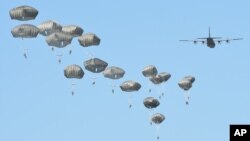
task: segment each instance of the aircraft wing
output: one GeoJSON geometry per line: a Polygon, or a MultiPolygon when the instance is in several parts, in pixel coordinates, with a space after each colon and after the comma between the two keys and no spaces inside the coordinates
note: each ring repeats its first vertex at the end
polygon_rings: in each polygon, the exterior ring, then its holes
{"type": "Polygon", "coordinates": [[[214,39],[215,42],[219,43],[219,44],[223,42],[230,43],[230,41],[237,40],[242,40],[244,38],[230,38],[232,39],[228,38],[230,39],[221,39],[217,40],[219,39],[214,39]]]}
{"type": "Polygon", "coordinates": [[[200,43],[205,44],[206,42],[205,38],[204,40],[180,40],[178,41],[182,41],[193,42],[195,44],[200,43]]]}

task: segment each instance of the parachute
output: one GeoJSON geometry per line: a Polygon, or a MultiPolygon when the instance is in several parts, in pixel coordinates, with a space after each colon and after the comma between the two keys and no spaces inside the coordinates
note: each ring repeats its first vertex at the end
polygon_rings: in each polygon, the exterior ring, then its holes
{"type": "Polygon", "coordinates": [[[84,65],[85,69],[91,72],[95,73],[99,73],[105,70],[108,65],[108,63],[98,58],[94,58],[90,59],[84,62],[84,65]]]}
{"type": "Polygon", "coordinates": [[[156,76],[158,72],[155,66],[154,65],[151,65],[147,66],[143,69],[142,74],[146,77],[151,77],[156,76]]]}
{"type": "MultiPolygon", "coordinates": [[[[104,71],[108,65],[108,63],[98,58],[91,58],[93,59],[86,60],[84,63],[84,65],[85,69],[91,72],[95,73],[99,73],[104,71]]],[[[95,83],[95,80],[93,80],[92,85],[96,84],[95,83]]],[[[94,79],[96,79],[95,77],[94,79]]]]}
{"type": "Polygon", "coordinates": [[[144,99],[143,103],[146,108],[151,109],[158,107],[160,104],[160,102],[156,99],[153,97],[148,97],[144,99]]]}
{"type": "Polygon", "coordinates": [[[103,72],[104,77],[112,79],[119,79],[123,77],[125,73],[125,71],[121,68],[113,66],[106,68],[103,72]]]}
{"type": "Polygon", "coordinates": [[[160,78],[161,83],[159,83],[161,86],[161,92],[160,91],[161,95],[161,96],[158,97],[161,99],[161,97],[163,97],[165,92],[164,88],[165,87],[161,85],[164,85],[164,83],[168,81],[170,79],[171,75],[170,73],[166,72],[162,72],[160,73],[155,77],[159,76],[157,77],[161,77],[160,78]]]}
{"type": "MultiPolygon", "coordinates": [[[[67,66],[64,70],[64,76],[69,79],[82,79],[84,75],[84,73],[83,69],[79,66],[75,64],[74,64],[67,66]]],[[[73,86],[77,84],[73,83],[72,84],[72,95],[74,95],[74,93],[73,86]]]]}
{"type": "Polygon", "coordinates": [[[95,45],[99,45],[100,43],[100,38],[98,37],[93,33],[86,33],[88,34],[84,34],[78,37],[78,42],[79,42],[81,46],[86,47],[87,47],[95,45]]]}
{"type": "MultiPolygon", "coordinates": [[[[103,72],[104,77],[109,78],[114,80],[122,78],[124,76],[125,72],[122,68],[117,67],[113,66],[106,68],[103,72]]],[[[114,93],[114,87],[112,90],[112,93],[114,93]]],[[[115,85],[112,86],[115,87],[115,85]]]]}
{"type": "Polygon", "coordinates": [[[13,36],[13,37],[18,38],[33,38],[37,37],[38,33],[40,32],[39,28],[36,27],[36,26],[29,24],[21,24],[23,25],[19,25],[13,28],[12,28],[11,32],[13,36]]]}
{"type": "Polygon", "coordinates": [[[158,77],[159,75],[163,82],[169,81],[168,80],[171,76],[172,75],[166,72],[162,72],[158,74],[158,77]]]}
{"type": "Polygon", "coordinates": [[[11,19],[13,19],[23,21],[31,20],[35,19],[38,14],[38,10],[30,6],[22,5],[24,6],[21,6],[11,9],[9,12],[11,19]]]}
{"type": "Polygon", "coordinates": [[[151,78],[149,80],[154,84],[161,84],[163,81],[162,77],[160,75],[156,75],[156,76],[149,77],[151,78]]]}
{"type": "Polygon", "coordinates": [[[46,36],[47,36],[55,32],[58,32],[62,31],[62,26],[59,24],[52,20],[47,20],[49,21],[46,21],[42,23],[37,26],[40,30],[40,34],[46,36]]]}
{"type": "Polygon", "coordinates": [[[74,25],[69,25],[67,26],[63,26],[62,28],[62,32],[63,32],[72,36],[75,37],[81,36],[84,31],[83,30],[81,27],[74,25]]]}
{"type": "Polygon", "coordinates": [[[50,35],[46,37],[46,41],[49,46],[53,46],[55,47],[62,48],[70,44],[73,38],[71,38],[73,37],[65,33],[61,32],[55,32],[50,35]]]}
{"type": "MultiPolygon", "coordinates": [[[[152,111],[153,109],[158,107],[160,104],[160,103],[156,98],[152,97],[148,97],[144,99],[143,102],[144,106],[148,109],[149,109],[149,119],[152,120],[150,118],[152,115],[152,111]]],[[[152,122],[151,120],[150,123],[152,126],[152,122]]]]}
{"type": "MultiPolygon", "coordinates": [[[[137,91],[141,88],[141,84],[137,82],[130,80],[123,82],[120,86],[121,90],[125,92],[133,92],[137,91]]],[[[130,95],[129,100],[129,108],[133,107],[132,106],[131,102],[132,104],[132,95],[130,95]]]]}
{"type": "Polygon", "coordinates": [[[152,115],[151,119],[153,123],[158,124],[162,123],[165,119],[165,116],[159,113],[155,113],[157,114],[152,115]]]}
{"type": "Polygon", "coordinates": [[[189,103],[189,95],[188,90],[192,87],[192,83],[195,81],[195,77],[191,76],[185,76],[184,78],[180,80],[178,84],[180,88],[184,90],[185,91],[184,95],[186,103],[187,106],[189,103]]]}
{"type": "Polygon", "coordinates": [[[67,66],[64,70],[64,74],[66,78],[71,78],[82,79],[84,75],[84,71],[83,70],[80,66],[74,64],[72,65],[67,66]]]}
{"type": "Polygon", "coordinates": [[[130,80],[123,82],[120,86],[121,90],[127,92],[131,92],[138,91],[141,87],[141,85],[137,82],[130,80]]]}
{"type": "MultiPolygon", "coordinates": [[[[156,67],[154,65],[150,65],[145,67],[144,67],[142,71],[143,76],[145,77],[149,77],[150,78],[156,76],[158,72],[156,67]]],[[[151,84],[148,84],[149,90],[150,93],[151,91],[151,89],[149,85],[151,84]]]]}
{"type": "Polygon", "coordinates": [[[165,116],[164,115],[160,113],[155,113],[157,114],[152,115],[151,119],[152,123],[154,123],[156,125],[157,131],[157,141],[159,139],[159,135],[160,125],[165,119],[165,116]]]}

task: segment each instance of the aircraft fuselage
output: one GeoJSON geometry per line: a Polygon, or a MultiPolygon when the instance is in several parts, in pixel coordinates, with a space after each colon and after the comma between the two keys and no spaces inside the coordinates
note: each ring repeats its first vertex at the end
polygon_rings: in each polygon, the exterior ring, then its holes
{"type": "Polygon", "coordinates": [[[215,47],[215,43],[213,39],[214,38],[207,38],[207,46],[211,48],[214,48],[215,47]]]}

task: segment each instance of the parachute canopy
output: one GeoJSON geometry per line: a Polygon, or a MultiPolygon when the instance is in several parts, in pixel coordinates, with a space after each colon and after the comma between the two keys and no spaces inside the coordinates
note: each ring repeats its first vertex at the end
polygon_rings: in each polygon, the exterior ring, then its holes
{"type": "Polygon", "coordinates": [[[113,66],[106,68],[103,72],[104,77],[112,79],[119,79],[123,77],[125,73],[125,71],[121,68],[113,66]]]}
{"type": "Polygon", "coordinates": [[[156,99],[153,97],[148,97],[144,99],[143,103],[146,108],[150,109],[158,107],[160,104],[160,102],[156,99]]]}
{"type": "Polygon", "coordinates": [[[64,69],[64,76],[67,78],[74,78],[79,79],[83,78],[84,74],[84,71],[83,70],[80,66],[73,64],[68,66],[64,69]]]}
{"type": "Polygon", "coordinates": [[[83,31],[84,30],[80,27],[75,25],[70,25],[66,26],[63,26],[62,28],[62,32],[66,33],[74,37],[77,37],[82,35],[83,31]]]}
{"type": "Polygon", "coordinates": [[[31,20],[35,19],[38,14],[38,10],[37,10],[34,8],[30,6],[22,5],[24,6],[21,6],[11,9],[9,12],[11,19],[13,19],[23,21],[31,20]]]}
{"type": "Polygon", "coordinates": [[[82,35],[78,37],[78,40],[81,46],[86,47],[95,45],[99,45],[100,43],[100,38],[98,37],[93,33],[89,33],[82,35]]]}
{"type": "Polygon", "coordinates": [[[195,80],[195,77],[191,76],[185,76],[183,79],[190,81],[192,84],[195,80]]]}
{"type": "Polygon", "coordinates": [[[23,38],[33,38],[37,37],[38,34],[40,30],[36,26],[29,24],[21,24],[23,25],[19,25],[15,27],[11,30],[11,32],[13,36],[13,37],[18,38],[18,37],[23,38]]]}
{"type": "Polygon", "coordinates": [[[37,26],[40,30],[40,34],[46,36],[47,36],[55,32],[60,32],[62,30],[62,26],[54,21],[53,20],[49,20],[47,21],[46,21],[37,26]]]}
{"type": "Polygon", "coordinates": [[[143,69],[142,74],[146,77],[151,77],[156,76],[158,72],[155,66],[154,65],[151,65],[147,66],[143,69]]]}
{"type": "Polygon", "coordinates": [[[153,123],[158,124],[162,123],[165,119],[165,116],[164,115],[160,113],[155,113],[157,114],[152,115],[151,120],[153,123]]]}
{"type": "Polygon", "coordinates": [[[137,91],[141,88],[141,84],[140,84],[137,82],[130,80],[123,82],[120,86],[121,90],[126,92],[130,92],[137,91]]]}
{"type": "Polygon", "coordinates": [[[65,33],[61,32],[55,32],[50,35],[46,37],[46,41],[49,46],[54,46],[60,48],[64,47],[71,43],[71,42],[73,38],[73,37],[65,33]]]}
{"type": "Polygon", "coordinates": [[[161,78],[163,82],[166,82],[171,76],[172,75],[166,72],[161,72],[163,73],[160,73],[157,75],[161,77],[159,78],[161,78]]]}
{"type": "Polygon", "coordinates": [[[180,80],[178,84],[180,88],[186,91],[187,91],[192,87],[192,83],[195,81],[195,77],[191,76],[188,76],[184,77],[184,78],[180,80]]]}
{"type": "Polygon", "coordinates": [[[90,59],[84,62],[84,65],[85,69],[91,72],[95,73],[99,73],[105,70],[108,65],[108,63],[98,58],[94,58],[90,59]]]}
{"type": "Polygon", "coordinates": [[[153,84],[159,84],[163,82],[163,80],[161,76],[157,75],[156,76],[150,77],[149,81],[150,80],[153,84]]]}

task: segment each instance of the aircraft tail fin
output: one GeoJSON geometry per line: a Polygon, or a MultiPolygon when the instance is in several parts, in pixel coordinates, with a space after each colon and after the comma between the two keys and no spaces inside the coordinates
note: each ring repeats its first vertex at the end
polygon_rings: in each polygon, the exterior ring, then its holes
{"type": "Polygon", "coordinates": [[[211,37],[210,30],[210,26],[208,30],[209,30],[209,39],[211,37]]]}

